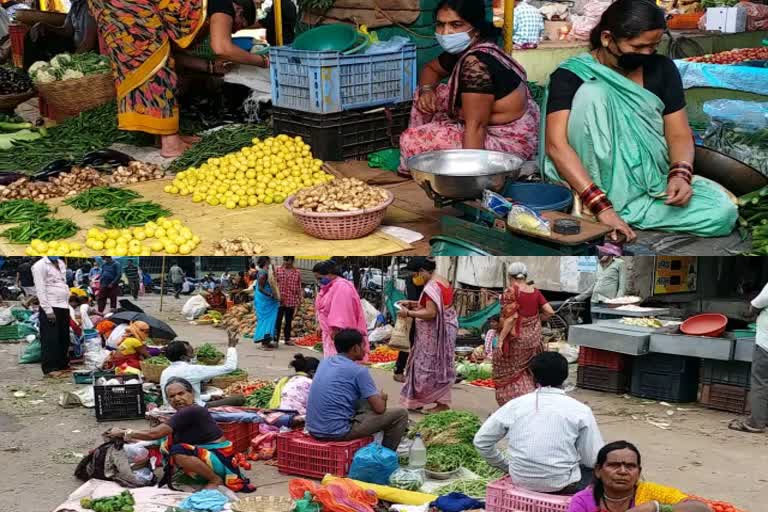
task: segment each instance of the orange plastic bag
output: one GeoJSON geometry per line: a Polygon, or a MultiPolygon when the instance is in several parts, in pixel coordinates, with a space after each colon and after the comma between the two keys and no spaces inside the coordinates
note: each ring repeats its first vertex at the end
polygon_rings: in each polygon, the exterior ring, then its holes
{"type": "Polygon", "coordinates": [[[292,499],[302,499],[307,491],[313,496],[315,502],[321,505],[323,512],[374,512],[373,508],[379,501],[374,491],[365,490],[348,480],[344,479],[335,480],[324,486],[319,485],[312,481],[301,479],[294,479],[289,484],[289,491],[292,499]]]}

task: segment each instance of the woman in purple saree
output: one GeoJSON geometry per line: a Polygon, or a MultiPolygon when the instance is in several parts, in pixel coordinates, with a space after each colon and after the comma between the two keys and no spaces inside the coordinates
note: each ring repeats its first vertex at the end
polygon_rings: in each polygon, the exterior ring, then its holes
{"type": "Polygon", "coordinates": [[[449,283],[435,274],[436,265],[434,261],[425,260],[416,273],[427,281],[419,302],[404,302],[405,308],[398,313],[400,316],[414,318],[417,324],[416,337],[406,371],[406,382],[401,392],[401,404],[408,409],[419,409],[432,404],[437,404],[429,412],[438,412],[450,409],[451,389],[455,381],[454,356],[458,325],[457,314],[452,305],[453,299],[453,289],[449,283]]]}

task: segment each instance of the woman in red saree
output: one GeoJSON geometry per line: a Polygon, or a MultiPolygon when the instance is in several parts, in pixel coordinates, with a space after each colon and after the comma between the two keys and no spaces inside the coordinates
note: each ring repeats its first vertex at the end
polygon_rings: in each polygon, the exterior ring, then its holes
{"type": "Polygon", "coordinates": [[[435,261],[425,260],[417,271],[417,275],[422,276],[427,281],[419,301],[401,303],[406,307],[398,312],[399,316],[415,318],[417,323],[416,336],[406,370],[406,381],[401,393],[401,404],[408,409],[420,409],[428,405],[437,404],[428,412],[433,413],[450,409],[452,387],[455,382],[454,356],[458,327],[457,313],[453,307],[453,288],[449,283],[435,274],[436,266],[435,261]]]}
{"type": "Polygon", "coordinates": [[[495,382],[497,403],[502,406],[513,399],[535,390],[535,383],[529,367],[530,360],[543,350],[541,323],[553,315],[554,310],[538,289],[528,284],[527,268],[522,262],[514,262],[508,270],[512,282],[501,297],[501,323],[506,326],[510,320],[513,324],[509,335],[499,338],[499,344],[493,352],[493,377],[495,382]]]}
{"type": "Polygon", "coordinates": [[[316,299],[316,314],[322,334],[323,354],[325,358],[336,355],[334,337],[337,332],[343,329],[354,329],[359,331],[365,339],[364,343],[365,355],[363,362],[367,362],[370,349],[370,345],[367,338],[367,324],[363,310],[361,300],[353,283],[340,276],[340,271],[334,262],[330,260],[316,264],[313,271],[320,286],[320,290],[316,299]]]}

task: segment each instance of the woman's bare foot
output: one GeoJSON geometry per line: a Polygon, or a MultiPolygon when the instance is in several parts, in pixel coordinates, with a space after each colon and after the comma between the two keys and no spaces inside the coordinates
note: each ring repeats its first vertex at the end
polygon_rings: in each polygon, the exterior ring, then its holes
{"type": "Polygon", "coordinates": [[[187,143],[177,134],[173,135],[163,136],[161,138],[161,156],[165,158],[176,158],[180,156],[191,146],[187,143]]]}
{"type": "Polygon", "coordinates": [[[449,406],[445,404],[438,404],[437,406],[425,412],[429,415],[434,414],[451,410],[450,406],[449,406]]]}

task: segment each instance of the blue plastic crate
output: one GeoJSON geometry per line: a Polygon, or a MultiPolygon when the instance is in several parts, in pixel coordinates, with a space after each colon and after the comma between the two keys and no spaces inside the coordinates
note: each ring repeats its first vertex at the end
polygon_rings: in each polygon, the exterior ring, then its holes
{"type": "Polygon", "coordinates": [[[399,51],[379,54],[363,55],[344,55],[337,52],[320,52],[296,50],[289,47],[275,47],[270,50],[270,68],[272,84],[272,101],[274,106],[314,113],[330,113],[411,101],[417,85],[416,47],[409,44],[399,51]]]}

